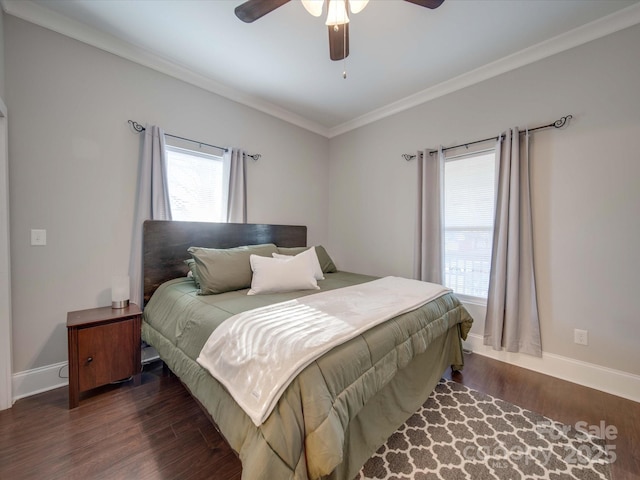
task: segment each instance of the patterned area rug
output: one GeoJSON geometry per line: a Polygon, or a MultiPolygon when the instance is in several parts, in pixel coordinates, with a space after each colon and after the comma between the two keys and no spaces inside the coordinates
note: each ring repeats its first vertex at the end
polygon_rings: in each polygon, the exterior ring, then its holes
{"type": "Polygon", "coordinates": [[[574,479],[589,480],[611,480],[608,456],[615,458],[614,446],[605,446],[605,441],[587,433],[589,429],[566,426],[545,417],[451,381],[442,379],[426,402],[405,424],[401,426],[363,467],[355,479],[416,480],[476,480],[492,479],[515,480],[547,479],[554,480],[574,479]]]}

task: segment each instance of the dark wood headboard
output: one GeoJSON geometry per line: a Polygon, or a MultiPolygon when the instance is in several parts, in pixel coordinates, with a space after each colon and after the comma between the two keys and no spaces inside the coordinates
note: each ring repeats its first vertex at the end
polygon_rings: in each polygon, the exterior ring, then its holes
{"type": "Polygon", "coordinates": [[[212,223],[148,220],[143,224],[143,264],[144,286],[144,304],[146,304],[157,287],[166,281],[186,275],[189,269],[183,261],[191,257],[186,250],[192,246],[215,248],[230,248],[239,246],[272,243],[284,247],[307,246],[307,226],[255,224],[212,223]]]}

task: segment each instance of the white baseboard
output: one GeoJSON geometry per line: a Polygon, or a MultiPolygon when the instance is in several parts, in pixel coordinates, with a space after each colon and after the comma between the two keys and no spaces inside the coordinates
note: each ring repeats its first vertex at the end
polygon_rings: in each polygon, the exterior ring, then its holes
{"type": "MultiPolygon", "coordinates": [[[[592,388],[635,401],[640,403],[640,376],[617,370],[549,353],[543,353],[542,359],[528,355],[494,350],[490,347],[483,344],[483,336],[476,334],[469,334],[464,346],[475,353],[541,373],[592,388]]],[[[60,378],[59,374],[68,375],[67,361],[13,374],[13,401],[32,395],[68,385],[68,379],[60,378]]]]}
{"type": "MultiPolygon", "coordinates": [[[[13,402],[19,399],[61,387],[68,385],[68,361],[58,363],[12,374],[12,386],[13,402]],[[66,378],[60,378],[61,375],[66,378]]],[[[151,346],[147,346],[141,351],[143,365],[159,359],[157,352],[151,346]]]]}
{"type": "Polygon", "coordinates": [[[13,401],[32,395],[68,385],[68,378],[61,378],[60,375],[68,376],[68,362],[59,363],[33,369],[13,374],[12,379],[12,385],[13,401]]]}
{"type": "Polygon", "coordinates": [[[528,355],[495,350],[491,347],[483,344],[483,336],[476,334],[469,334],[468,339],[464,343],[464,347],[478,354],[561,379],[605,392],[640,403],[640,376],[625,372],[549,353],[543,353],[541,358],[528,355]]]}

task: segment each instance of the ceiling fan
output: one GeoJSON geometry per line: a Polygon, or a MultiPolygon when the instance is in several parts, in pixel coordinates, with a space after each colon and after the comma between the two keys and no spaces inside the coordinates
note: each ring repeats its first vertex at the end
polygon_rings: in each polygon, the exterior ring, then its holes
{"type": "MultiPolygon", "coordinates": [[[[327,17],[326,24],[328,28],[330,58],[335,61],[345,59],[349,54],[349,17],[347,10],[358,14],[366,5],[369,0],[326,0],[327,7],[327,17]]],[[[235,8],[235,15],[245,23],[250,23],[258,19],[290,1],[291,0],[248,0],[235,8]]],[[[317,17],[322,15],[325,0],[301,0],[308,12],[317,17]]],[[[410,3],[431,9],[439,7],[445,0],[404,0],[410,3]]]]}

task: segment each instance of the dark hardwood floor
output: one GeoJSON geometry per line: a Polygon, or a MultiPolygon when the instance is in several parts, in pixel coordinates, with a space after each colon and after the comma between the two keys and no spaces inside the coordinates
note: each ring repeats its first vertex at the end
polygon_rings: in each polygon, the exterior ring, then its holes
{"type": "MultiPolygon", "coordinates": [[[[137,388],[127,383],[108,386],[83,396],[79,408],[68,410],[68,393],[65,387],[17,401],[11,409],[0,412],[0,479],[221,479],[239,479],[241,475],[240,461],[224,442],[194,401],[174,376],[164,376],[159,363],[147,367],[137,388]]],[[[612,467],[614,480],[640,479],[640,404],[477,355],[467,355],[465,370],[460,374],[447,373],[446,377],[569,425],[582,421],[598,426],[601,422],[617,427],[617,438],[609,442],[614,444],[617,458],[612,467]]]]}

